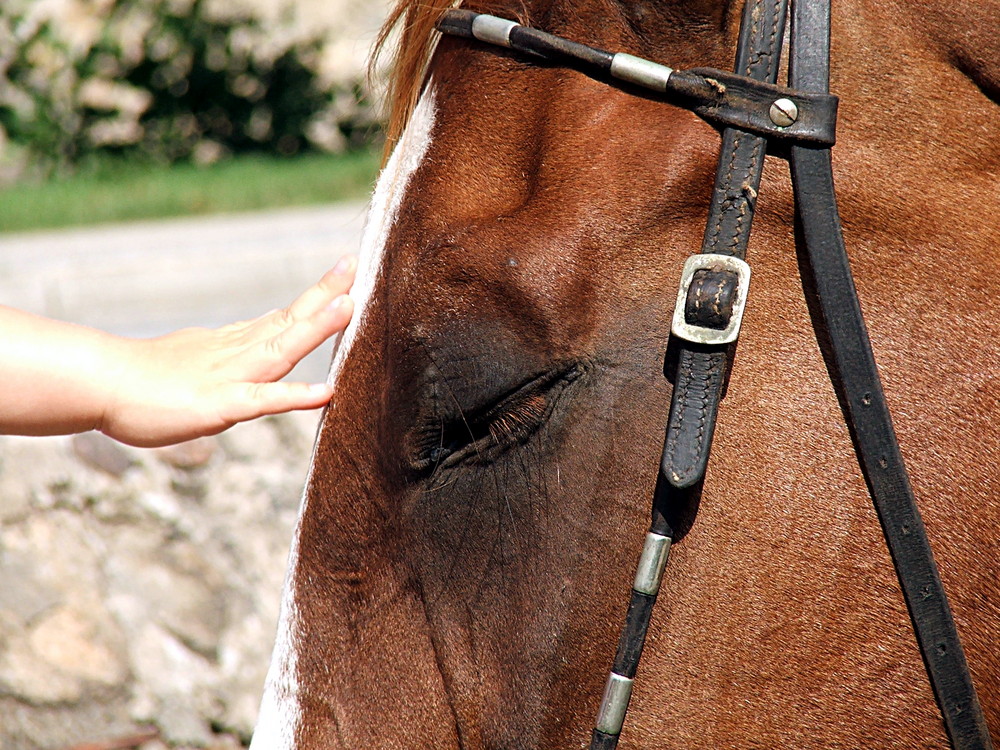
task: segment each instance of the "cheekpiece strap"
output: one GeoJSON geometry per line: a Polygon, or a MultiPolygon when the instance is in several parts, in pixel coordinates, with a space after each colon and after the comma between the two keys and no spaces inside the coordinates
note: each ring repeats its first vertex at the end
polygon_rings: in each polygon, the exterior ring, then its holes
{"type": "MultiPolygon", "coordinates": [[[[766,137],[729,126],[724,130],[709,215],[700,255],[690,259],[705,269],[702,274],[691,277],[683,273],[672,325],[678,352],[674,374],[674,388],[661,462],[662,476],[676,489],[687,489],[701,482],[706,470],[729,361],[729,351],[739,332],[739,317],[722,302],[729,299],[747,300],[749,269],[743,274],[723,272],[714,258],[730,258],[744,265],[767,146],[766,137]],[[725,339],[707,338],[715,326],[731,327],[731,335],[725,339]]],[[[768,2],[753,0],[745,5],[734,77],[772,84],[777,80],[788,1],[768,2]]]]}

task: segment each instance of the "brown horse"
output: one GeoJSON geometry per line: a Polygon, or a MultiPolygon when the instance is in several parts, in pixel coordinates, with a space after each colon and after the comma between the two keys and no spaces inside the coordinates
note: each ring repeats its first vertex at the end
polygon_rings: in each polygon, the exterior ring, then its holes
{"type": "MultiPolygon", "coordinates": [[[[394,99],[398,142],[377,189],[356,292],[360,311],[340,345],[331,374],[337,390],[320,432],[289,572],[278,639],[255,745],[263,750],[351,748],[572,748],[586,745],[618,636],[654,490],[671,387],[662,369],[680,266],[700,246],[718,150],[718,133],[690,113],[479,42],[445,38],[433,50],[431,28],[449,0],[402,1],[393,18],[404,22],[394,99]]],[[[626,748],[944,748],[948,742],[813,326],[797,263],[791,192],[785,162],[768,158],[750,250],[754,284],[700,502],[677,510],[684,535],[675,542],[620,745],[626,748]]],[[[904,454],[988,722],[1000,734],[1000,451],[998,447],[1000,302],[1000,1],[842,0],[834,4],[832,89],[841,99],[835,167],[847,246],[904,454]]],[[[743,3],[711,0],[486,0],[463,4],[597,46],[685,67],[730,68],[743,3]]]]}

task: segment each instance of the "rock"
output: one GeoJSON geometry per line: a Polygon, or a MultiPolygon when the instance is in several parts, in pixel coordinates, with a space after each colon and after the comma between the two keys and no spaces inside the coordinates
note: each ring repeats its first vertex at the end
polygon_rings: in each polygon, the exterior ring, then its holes
{"type": "MultiPolygon", "coordinates": [[[[206,568],[204,577],[192,575],[170,567],[166,564],[147,562],[136,567],[134,558],[124,556],[108,566],[112,573],[108,595],[114,600],[117,611],[123,613],[122,602],[125,597],[132,597],[131,609],[135,612],[141,612],[141,619],[157,623],[189,649],[207,659],[215,660],[220,635],[225,627],[225,585],[210,586],[209,581],[217,576],[206,568]]],[[[128,623],[133,626],[140,626],[140,621],[129,618],[128,623]]]]}
{"type": "Polygon", "coordinates": [[[120,444],[101,433],[92,431],[73,436],[71,440],[72,448],[76,456],[82,460],[85,464],[104,471],[114,477],[119,478],[130,468],[134,465],[133,459],[120,444]]]}
{"type": "Polygon", "coordinates": [[[239,739],[231,735],[226,734],[215,738],[204,750],[241,750],[243,746],[239,739]]]}
{"type": "Polygon", "coordinates": [[[33,438],[7,436],[0,438],[0,523],[21,518],[37,505],[53,505],[60,491],[72,483],[72,479],[79,466],[69,450],[67,438],[33,438]]]}
{"type": "MultiPolygon", "coordinates": [[[[28,627],[39,616],[62,602],[64,597],[58,588],[38,579],[37,574],[37,566],[30,553],[22,550],[0,551],[0,581],[4,582],[0,589],[0,611],[19,628],[28,627]]],[[[0,626],[0,639],[4,629],[0,626]]]]}
{"type": "Polygon", "coordinates": [[[161,703],[158,711],[157,720],[165,739],[172,743],[188,744],[201,748],[212,742],[213,734],[210,725],[201,712],[191,706],[186,696],[174,696],[161,703]]]}
{"type": "Polygon", "coordinates": [[[204,745],[212,738],[210,723],[215,717],[215,697],[213,689],[213,668],[211,663],[188,648],[178,639],[164,628],[151,623],[141,628],[130,645],[131,660],[136,678],[140,681],[147,700],[135,703],[132,710],[142,706],[151,709],[149,714],[133,714],[133,719],[145,722],[154,722],[161,730],[165,739],[171,742],[204,745]]]}
{"type": "MultiPolygon", "coordinates": [[[[99,563],[106,550],[105,542],[99,530],[100,526],[84,514],[64,509],[54,509],[47,512],[36,513],[21,523],[0,526],[0,548],[3,552],[3,559],[16,562],[13,568],[6,571],[14,576],[30,566],[31,571],[30,580],[41,589],[56,592],[63,603],[72,604],[83,612],[100,605],[104,589],[99,563]]],[[[1,581],[0,588],[8,586],[7,581],[1,581]]]]}
{"type": "Polygon", "coordinates": [[[6,651],[0,656],[0,695],[16,697],[20,701],[38,706],[81,703],[85,695],[82,681],[60,671],[34,653],[30,644],[23,638],[8,640],[6,651]]]}
{"type": "Polygon", "coordinates": [[[248,461],[254,458],[279,455],[282,449],[279,432],[275,429],[275,418],[264,418],[237,425],[219,436],[219,441],[223,449],[228,456],[239,461],[248,461]]]}
{"type": "Polygon", "coordinates": [[[0,658],[0,682],[3,686],[3,693],[40,706],[83,702],[102,688],[116,688],[126,677],[126,668],[122,654],[115,644],[121,635],[110,621],[102,617],[92,617],[71,607],[57,607],[49,612],[32,627],[10,637],[0,658]]]}
{"type": "Polygon", "coordinates": [[[239,426],[221,436],[166,453],[118,446],[95,434],[73,438],[0,438],[0,659],[0,747],[4,750],[50,750],[134,734],[150,724],[162,730],[163,740],[146,742],[150,750],[185,747],[227,750],[252,733],[270,655],[289,546],[307,470],[319,412],[274,417],[239,426]],[[220,739],[211,728],[226,728],[220,739]]]}
{"type": "Polygon", "coordinates": [[[104,700],[85,701],[77,704],[50,706],[36,706],[9,698],[0,698],[0,716],[4,717],[0,728],[0,746],[5,750],[52,750],[69,748],[86,740],[94,740],[99,738],[122,737],[141,729],[126,718],[114,716],[107,710],[106,695],[104,700]]]}
{"type": "Polygon", "coordinates": [[[59,607],[42,619],[30,632],[28,641],[34,655],[57,671],[83,685],[88,683],[115,685],[125,678],[125,666],[119,654],[109,643],[117,635],[110,624],[70,607],[59,607]]]}
{"type": "Polygon", "coordinates": [[[149,518],[158,523],[162,523],[165,527],[176,526],[182,523],[185,513],[183,505],[174,494],[154,490],[138,493],[134,500],[135,505],[147,514],[149,518]]]}
{"type": "Polygon", "coordinates": [[[215,454],[218,448],[217,438],[212,437],[204,437],[170,446],[155,449],[155,455],[162,461],[173,467],[186,470],[196,469],[205,466],[215,454]]]}

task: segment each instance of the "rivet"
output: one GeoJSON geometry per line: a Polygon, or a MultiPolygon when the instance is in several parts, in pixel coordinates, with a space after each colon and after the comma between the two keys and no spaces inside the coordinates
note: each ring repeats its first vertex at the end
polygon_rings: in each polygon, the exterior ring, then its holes
{"type": "Polygon", "coordinates": [[[769,112],[770,118],[774,124],[783,127],[791,126],[798,118],[798,110],[797,106],[792,100],[785,98],[781,98],[774,101],[771,106],[769,112]]]}

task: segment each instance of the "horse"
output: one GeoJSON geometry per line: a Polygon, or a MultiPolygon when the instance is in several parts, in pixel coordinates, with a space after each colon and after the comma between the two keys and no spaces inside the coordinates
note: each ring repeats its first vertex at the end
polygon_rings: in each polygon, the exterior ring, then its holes
{"type": "MultiPolygon", "coordinates": [[[[253,746],[262,750],[352,748],[569,748],[586,746],[616,644],[654,493],[672,388],[669,364],[671,317],[680,266],[701,244],[719,147],[719,133],[692,113],[566,68],[432,30],[452,0],[400,0],[388,22],[402,26],[392,91],[391,154],[376,187],[355,290],[358,313],[337,347],[330,375],[336,391],[321,423],[291,554],[274,653],[253,746]]],[[[824,333],[814,322],[815,288],[804,279],[792,188],[783,160],[767,156],[749,251],[754,277],[704,483],[675,514],[676,534],[621,739],[623,748],[943,748],[949,745],[824,356],[824,333]]],[[[1000,2],[839,0],[834,7],[832,89],[841,99],[833,167],[850,261],[903,454],[989,726],[1000,733],[1000,488],[997,263],[1000,240],[1000,2]]],[[[461,5],[580,41],[677,66],[730,69],[744,3],[734,0],[471,0],[461,5]]]]}

